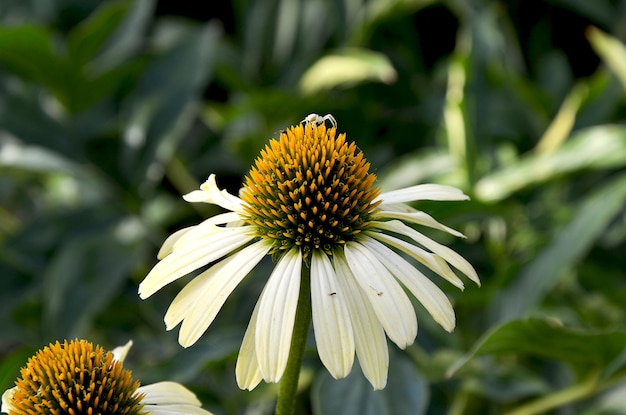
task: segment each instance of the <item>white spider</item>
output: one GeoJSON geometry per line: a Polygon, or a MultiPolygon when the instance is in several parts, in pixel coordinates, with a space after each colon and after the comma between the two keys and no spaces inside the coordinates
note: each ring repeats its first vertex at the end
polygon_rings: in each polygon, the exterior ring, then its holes
{"type": "Polygon", "coordinates": [[[332,127],[336,129],[337,127],[337,122],[334,117],[330,114],[327,114],[323,116],[318,115],[318,114],[313,113],[311,114],[310,114],[301,121],[301,123],[309,124],[314,124],[318,125],[325,124],[327,120],[328,122],[329,120],[332,125],[332,127]]]}

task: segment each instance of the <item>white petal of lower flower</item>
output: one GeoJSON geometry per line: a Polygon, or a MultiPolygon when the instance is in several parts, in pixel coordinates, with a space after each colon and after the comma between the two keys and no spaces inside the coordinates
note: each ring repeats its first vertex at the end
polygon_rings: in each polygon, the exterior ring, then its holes
{"type": "Polygon", "coordinates": [[[355,341],[356,352],[362,372],[376,390],[386,387],[389,363],[388,348],[384,330],[365,295],[360,288],[341,251],[335,251],[333,255],[335,267],[337,271],[337,282],[341,290],[345,294],[346,304],[350,314],[355,341]]]}
{"type": "Polygon", "coordinates": [[[380,232],[366,232],[366,235],[370,236],[409,255],[410,256],[433,271],[452,284],[462,290],[464,289],[464,285],[462,281],[450,268],[445,260],[434,254],[426,251],[419,247],[397,238],[380,232]]]}
{"type": "Polygon", "coordinates": [[[260,383],[263,378],[259,368],[258,359],[256,353],[255,335],[257,323],[259,306],[263,292],[260,297],[255,306],[243,339],[238,356],[235,370],[237,383],[240,389],[252,390],[260,383]]]}
{"type": "Polygon", "coordinates": [[[212,414],[212,413],[201,408],[189,405],[169,405],[165,406],[144,406],[142,414],[149,415],[203,415],[212,414]]]}
{"type": "Polygon", "coordinates": [[[2,399],[1,397],[2,404],[0,410],[0,412],[7,413],[9,413],[9,411],[15,411],[15,408],[12,403],[13,399],[13,395],[14,395],[17,389],[17,387],[12,387],[14,388],[7,389],[2,395],[2,399]]]}
{"type": "Polygon", "coordinates": [[[143,410],[148,414],[158,415],[173,414],[191,414],[210,415],[211,413],[201,408],[201,403],[198,399],[195,394],[183,386],[175,382],[159,382],[154,384],[143,386],[137,389],[137,393],[144,394],[142,401],[144,405],[143,410]]]}
{"type": "Polygon", "coordinates": [[[168,284],[187,274],[216,260],[249,242],[255,237],[250,235],[246,226],[237,228],[218,228],[220,231],[205,238],[193,241],[176,250],[155,265],[139,286],[139,295],[143,300],[168,284]]]}
{"type": "Polygon", "coordinates": [[[242,203],[243,203],[241,199],[227,192],[227,190],[220,190],[216,183],[216,176],[212,173],[207,180],[201,185],[201,190],[195,190],[183,196],[184,200],[188,202],[203,202],[217,205],[225,209],[236,212],[239,212],[243,210],[242,203]]]}
{"type": "Polygon", "coordinates": [[[398,220],[393,220],[388,222],[377,222],[376,226],[383,229],[402,234],[412,239],[421,245],[430,250],[444,259],[449,263],[462,272],[479,286],[480,281],[476,272],[469,262],[460,255],[451,249],[434,241],[398,220]]]}
{"type": "Polygon", "coordinates": [[[385,246],[381,243],[371,238],[365,238],[360,242],[370,250],[387,269],[415,296],[431,315],[436,322],[449,332],[453,330],[455,326],[455,315],[454,310],[449,300],[440,288],[409,263],[393,251],[385,246]]]}
{"type": "Polygon", "coordinates": [[[315,251],[311,259],[311,287],[312,315],[314,331],[318,353],[322,362],[334,378],[339,379],[345,377],[350,372],[354,360],[355,346],[351,322],[345,301],[345,293],[339,288],[336,275],[329,258],[326,254],[315,251]]]}
{"type": "Polygon", "coordinates": [[[385,267],[362,245],[356,242],[347,242],[344,248],[345,255],[350,268],[356,279],[369,301],[389,338],[402,349],[413,343],[417,333],[417,323],[415,311],[410,300],[400,285],[385,267]]]}
{"type": "Polygon", "coordinates": [[[383,205],[387,204],[402,203],[423,200],[448,201],[456,201],[469,200],[469,197],[463,193],[460,189],[450,186],[434,184],[423,184],[381,193],[373,202],[382,200],[383,205]]]}
{"type": "Polygon", "coordinates": [[[375,219],[388,218],[400,219],[401,220],[440,230],[461,238],[466,238],[463,234],[438,222],[431,216],[422,211],[410,212],[412,213],[389,211],[382,210],[375,213],[374,217],[375,219]]]}
{"type": "Polygon", "coordinates": [[[256,352],[259,363],[259,367],[265,381],[270,382],[279,382],[285,369],[289,353],[298,300],[301,277],[302,255],[300,249],[293,249],[284,255],[277,264],[266,284],[265,289],[260,301],[258,318],[255,335],[256,352]]]}
{"type": "Polygon", "coordinates": [[[261,260],[268,253],[272,243],[266,240],[262,240],[245,248],[216,264],[198,276],[183,288],[171,304],[165,316],[166,325],[169,330],[183,320],[179,335],[179,343],[184,347],[188,347],[195,343],[210,325],[230,294],[245,277],[261,260]]]}

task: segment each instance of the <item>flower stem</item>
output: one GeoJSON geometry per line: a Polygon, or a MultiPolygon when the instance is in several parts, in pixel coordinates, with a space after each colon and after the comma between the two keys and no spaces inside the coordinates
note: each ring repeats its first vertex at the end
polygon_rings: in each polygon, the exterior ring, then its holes
{"type": "Polygon", "coordinates": [[[289,355],[285,371],[280,381],[276,415],[291,415],[294,413],[298,383],[308,333],[311,321],[310,269],[306,266],[303,266],[298,303],[295,319],[289,355]]]}

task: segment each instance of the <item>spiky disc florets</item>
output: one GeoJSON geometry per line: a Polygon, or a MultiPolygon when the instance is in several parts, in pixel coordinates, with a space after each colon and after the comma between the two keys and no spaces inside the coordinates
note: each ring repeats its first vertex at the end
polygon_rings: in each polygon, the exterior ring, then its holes
{"type": "Polygon", "coordinates": [[[318,249],[331,256],[333,248],[352,240],[368,226],[371,214],[379,203],[373,202],[381,191],[373,185],[377,177],[369,172],[370,165],[365,159],[355,143],[346,143],[345,134],[336,135],[336,128],[327,129],[324,124],[306,123],[292,127],[281,133],[278,140],[272,139],[261,152],[245,181],[241,196],[245,204],[244,220],[258,229],[258,236],[274,241],[273,254],[280,254],[295,246],[301,249],[305,258],[309,257],[312,251],[318,249]]]}
{"type": "Polygon", "coordinates": [[[24,414],[61,415],[67,414],[74,415],[92,414],[131,415],[140,414],[143,406],[141,402],[142,396],[136,392],[140,382],[133,380],[130,370],[123,369],[122,363],[114,359],[113,354],[84,340],[77,340],[69,342],[51,344],[35,354],[22,369],[11,398],[11,404],[14,409],[9,411],[10,415],[24,414]]]}

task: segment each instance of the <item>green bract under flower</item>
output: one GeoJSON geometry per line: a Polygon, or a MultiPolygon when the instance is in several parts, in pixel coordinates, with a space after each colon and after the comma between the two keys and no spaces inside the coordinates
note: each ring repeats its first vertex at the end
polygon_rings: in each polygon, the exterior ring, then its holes
{"type": "Polygon", "coordinates": [[[425,200],[468,200],[461,190],[449,186],[427,184],[381,193],[367,162],[355,143],[347,142],[345,134],[337,134],[334,117],[311,114],[300,124],[289,128],[265,147],[247,176],[239,198],[219,188],[212,173],[200,189],[183,196],[186,201],[208,203],[220,206],[228,212],[208,218],[200,224],[179,230],[165,241],[158,255],[160,260],[139,286],[140,298],[147,298],[168,284],[198,269],[203,270],[183,288],[171,303],[164,320],[168,330],[180,325],[179,341],[185,348],[195,343],[209,327],[233,290],[267,255],[273,256],[276,263],[253,311],[241,347],[235,371],[240,388],[253,389],[260,381],[277,382],[283,377],[289,353],[304,266],[309,268],[313,329],[320,359],[333,377],[342,378],[350,372],[356,354],[364,374],[376,389],[385,387],[389,360],[386,336],[402,349],[412,343],[417,335],[417,318],[407,291],[412,294],[445,330],[452,331],[455,325],[454,311],[444,292],[419,270],[423,266],[461,289],[464,285],[451,266],[479,284],[479,279],[471,264],[451,249],[436,242],[417,230],[420,225],[463,237],[460,233],[441,224],[430,216],[405,203],[425,200]]]}

